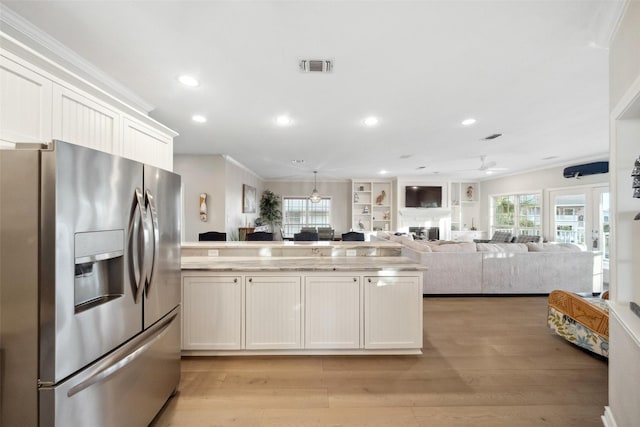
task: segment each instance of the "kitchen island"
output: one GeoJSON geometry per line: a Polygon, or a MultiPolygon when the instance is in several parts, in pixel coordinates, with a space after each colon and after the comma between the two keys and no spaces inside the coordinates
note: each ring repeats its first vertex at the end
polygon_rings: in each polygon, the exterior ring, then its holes
{"type": "Polygon", "coordinates": [[[374,242],[201,242],[183,244],[182,270],[183,306],[183,355],[344,354],[419,354],[422,347],[422,266],[399,255],[399,244],[374,242]]]}

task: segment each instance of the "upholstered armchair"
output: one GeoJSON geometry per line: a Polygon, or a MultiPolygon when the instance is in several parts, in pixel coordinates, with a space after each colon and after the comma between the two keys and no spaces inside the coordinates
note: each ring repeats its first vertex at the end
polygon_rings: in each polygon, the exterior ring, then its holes
{"type": "Polygon", "coordinates": [[[608,291],[600,298],[586,298],[573,293],[560,290],[554,290],[548,296],[548,325],[554,332],[573,344],[602,356],[608,357],[609,349],[609,328],[608,291]]]}

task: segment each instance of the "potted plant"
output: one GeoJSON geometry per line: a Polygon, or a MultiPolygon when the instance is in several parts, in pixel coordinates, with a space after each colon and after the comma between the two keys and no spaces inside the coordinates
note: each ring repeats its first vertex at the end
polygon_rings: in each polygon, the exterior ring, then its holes
{"type": "Polygon", "coordinates": [[[263,222],[269,224],[272,233],[276,227],[274,226],[282,224],[282,217],[280,197],[270,190],[265,190],[261,196],[260,205],[260,216],[263,222]]]}

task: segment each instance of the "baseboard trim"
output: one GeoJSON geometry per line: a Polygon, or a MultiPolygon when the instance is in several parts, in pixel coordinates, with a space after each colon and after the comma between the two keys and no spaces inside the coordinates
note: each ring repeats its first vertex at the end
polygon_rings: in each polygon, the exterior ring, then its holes
{"type": "Polygon", "coordinates": [[[606,406],[605,408],[604,415],[600,416],[603,423],[604,427],[617,427],[617,425],[613,416],[613,414],[610,409],[610,407],[606,406]]]}

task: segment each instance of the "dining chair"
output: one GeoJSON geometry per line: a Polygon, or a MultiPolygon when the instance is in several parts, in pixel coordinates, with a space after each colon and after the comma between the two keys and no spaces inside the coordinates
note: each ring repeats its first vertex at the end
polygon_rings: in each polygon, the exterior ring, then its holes
{"type": "Polygon", "coordinates": [[[341,235],[342,241],[364,241],[365,239],[364,233],[356,232],[346,232],[348,233],[344,233],[341,235]]]}
{"type": "Polygon", "coordinates": [[[211,232],[199,233],[198,238],[199,236],[199,241],[226,241],[226,234],[225,232],[221,232],[209,231],[211,232]]]}
{"type": "Polygon", "coordinates": [[[302,232],[294,234],[294,241],[318,241],[319,239],[318,237],[318,233],[314,232],[302,232]]]}

